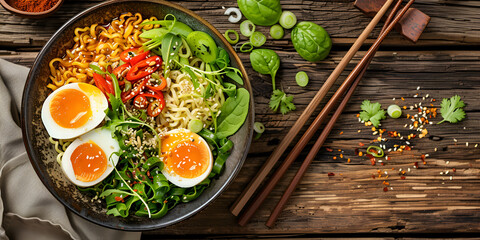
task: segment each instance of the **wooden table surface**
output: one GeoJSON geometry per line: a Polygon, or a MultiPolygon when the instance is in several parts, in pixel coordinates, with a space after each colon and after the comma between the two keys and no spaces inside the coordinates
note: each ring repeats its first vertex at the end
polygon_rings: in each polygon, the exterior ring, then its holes
{"type": "MultiPolygon", "coordinates": [[[[417,44],[412,44],[397,33],[390,34],[376,55],[366,75],[322,148],[273,228],[269,229],[263,225],[298,167],[307,150],[300,157],[248,225],[243,228],[236,224],[236,218],[228,211],[231,205],[290,128],[333,69],[370,20],[353,7],[353,0],[325,0],[321,1],[281,0],[282,7],[295,13],[300,21],[313,21],[321,25],[329,32],[334,44],[328,59],[316,64],[305,61],[296,53],[291,43],[289,30],[283,40],[268,39],[265,47],[275,50],[281,58],[281,67],[276,80],[287,93],[293,95],[297,110],[285,115],[271,112],[268,107],[271,90],[270,78],[256,73],[251,68],[248,54],[239,53],[249,73],[254,93],[256,120],[265,124],[267,130],[260,139],[253,142],[247,159],[236,180],[216,201],[194,217],[176,225],[155,231],[143,232],[144,239],[157,239],[160,235],[192,237],[201,235],[205,237],[253,237],[273,235],[281,238],[294,235],[321,236],[328,234],[413,234],[480,233],[480,146],[480,95],[480,1],[454,0],[418,0],[413,6],[431,16],[431,22],[417,44]],[[427,125],[428,136],[411,140],[412,151],[390,153],[391,160],[372,165],[369,159],[355,155],[355,149],[364,150],[376,137],[370,128],[358,122],[356,115],[364,98],[381,103],[384,108],[393,103],[407,107],[402,118],[382,120],[382,128],[406,135],[417,132],[403,126],[413,123],[405,117],[416,113],[408,108],[423,101],[423,106],[439,107],[442,98],[447,98],[459,94],[466,103],[467,119],[456,124],[427,125]],[[304,88],[297,86],[293,76],[302,69],[310,75],[310,84],[304,88]],[[401,179],[398,171],[406,171],[405,179],[401,179]],[[423,164],[420,158],[423,153],[428,156],[423,164]],[[415,161],[419,163],[419,168],[414,168],[415,161]],[[331,172],[336,176],[327,176],[331,172]]],[[[58,12],[46,19],[31,20],[17,17],[0,8],[0,57],[25,66],[31,66],[38,52],[54,32],[72,16],[101,1],[67,1],[58,12]]],[[[239,29],[239,24],[229,23],[222,7],[237,7],[236,1],[191,0],[177,2],[202,16],[222,32],[228,29],[239,29]]],[[[346,69],[351,70],[378,34],[379,26],[346,69]]],[[[387,145],[391,146],[400,139],[389,139],[387,145]]],[[[327,96],[331,96],[339,84],[337,83],[327,96]]],[[[267,33],[269,28],[259,27],[260,31],[267,33]]],[[[346,77],[348,70],[340,77],[341,81],[346,77]]]]}

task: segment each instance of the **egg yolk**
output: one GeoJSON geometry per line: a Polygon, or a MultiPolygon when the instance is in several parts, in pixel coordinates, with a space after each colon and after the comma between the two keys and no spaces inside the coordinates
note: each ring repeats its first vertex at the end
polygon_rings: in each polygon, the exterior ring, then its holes
{"type": "Polygon", "coordinates": [[[50,106],[50,112],[54,121],[62,127],[67,128],[77,128],[84,125],[89,119],[92,115],[89,98],[81,91],[74,89],[64,89],[56,94],[51,101],[50,106]]]}
{"type": "Polygon", "coordinates": [[[80,145],[72,152],[71,159],[72,165],[76,179],[83,182],[89,182],[93,181],[97,179],[106,171],[107,167],[107,158],[105,152],[96,144],[92,142],[88,142],[80,145]]]}
{"type": "Polygon", "coordinates": [[[197,177],[201,175],[207,170],[209,163],[209,149],[202,145],[198,144],[198,139],[191,138],[193,139],[187,139],[179,143],[171,149],[170,153],[168,154],[165,162],[167,170],[173,172],[181,177],[186,178],[193,178],[197,177]]]}

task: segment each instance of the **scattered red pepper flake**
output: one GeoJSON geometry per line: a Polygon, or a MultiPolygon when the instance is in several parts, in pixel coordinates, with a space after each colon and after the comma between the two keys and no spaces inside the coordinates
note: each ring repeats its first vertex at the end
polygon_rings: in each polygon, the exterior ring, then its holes
{"type": "Polygon", "coordinates": [[[343,154],[340,154],[340,158],[343,158],[343,154]]]}
{"type": "Polygon", "coordinates": [[[402,179],[400,180],[405,180],[407,178],[404,176],[399,177],[402,179]]]}
{"type": "Polygon", "coordinates": [[[333,149],[329,148],[326,148],[326,151],[331,152],[333,152],[333,149]]]}
{"type": "Polygon", "coordinates": [[[383,191],[386,192],[388,191],[388,187],[384,187],[383,191]]]}
{"type": "Polygon", "coordinates": [[[403,102],[405,100],[402,96],[401,98],[403,102]]]}
{"type": "Polygon", "coordinates": [[[343,131],[341,131],[340,134],[341,136],[343,133],[343,131]]]}
{"type": "Polygon", "coordinates": [[[420,158],[421,158],[422,161],[425,161],[425,154],[422,154],[420,158]]]}
{"type": "Polygon", "coordinates": [[[347,162],[350,163],[351,161],[350,157],[349,159],[348,157],[347,162]]]}
{"type": "Polygon", "coordinates": [[[418,168],[419,166],[418,167],[418,162],[415,162],[414,164],[414,168],[418,168]]]}
{"type": "Polygon", "coordinates": [[[334,176],[336,175],[332,172],[330,172],[327,174],[330,178],[330,176],[334,176]]]}
{"type": "Polygon", "coordinates": [[[334,156],[333,159],[336,160],[337,158],[338,157],[334,156]]]}
{"type": "Polygon", "coordinates": [[[373,174],[370,176],[374,179],[375,179],[375,175],[373,174]]]}
{"type": "Polygon", "coordinates": [[[456,168],[453,168],[452,171],[455,172],[456,172],[456,168]]]}
{"type": "Polygon", "coordinates": [[[366,144],[364,144],[360,142],[357,144],[362,147],[365,145],[366,144]]]}
{"type": "Polygon", "coordinates": [[[405,146],[405,148],[403,148],[407,151],[410,151],[411,149],[411,147],[409,146],[405,146]]]}

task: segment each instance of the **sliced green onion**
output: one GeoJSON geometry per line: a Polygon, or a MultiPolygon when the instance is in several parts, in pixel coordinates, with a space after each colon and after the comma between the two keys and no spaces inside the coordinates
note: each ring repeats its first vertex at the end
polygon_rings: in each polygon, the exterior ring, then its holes
{"type": "Polygon", "coordinates": [[[192,119],[189,121],[188,128],[189,130],[195,133],[196,133],[200,132],[203,128],[203,122],[201,120],[197,119],[192,119]]]}
{"type": "Polygon", "coordinates": [[[230,44],[234,44],[238,43],[239,39],[239,34],[234,30],[231,29],[227,30],[224,34],[224,35],[226,39],[230,44]],[[234,34],[235,38],[236,39],[232,39],[230,38],[230,34],[234,34]]]}
{"type": "Polygon", "coordinates": [[[243,52],[251,52],[253,50],[253,46],[251,42],[246,42],[242,44],[240,48],[240,51],[243,52]],[[248,48],[245,48],[246,47],[248,48]]]}
{"type": "Polygon", "coordinates": [[[253,22],[249,20],[244,20],[240,25],[240,30],[241,34],[245,36],[246,37],[250,37],[253,33],[255,30],[255,24],[253,24],[253,22]]]}
{"type": "Polygon", "coordinates": [[[259,122],[255,122],[254,125],[254,131],[258,133],[263,133],[265,131],[265,127],[263,123],[259,122]]]}
{"type": "Polygon", "coordinates": [[[254,131],[256,132],[256,136],[255,134],[254,140],[258,140],[261,136],[265,130],[265,128],[264,124],[263,124],[259,122],[255,122],[254,125],[254,131]]]}
{"type": "Polygon", "coordinates": [[[262,46],[266,41],[266,38],[264,34],[260,32],[256,31],[250,37],[250,41],[253,46],[258,47],[262,46]]]}
{"type": "Polygon", "coordinates": [[[182,44],[178,52],[178,56],[182,58],[188,58],[193,55],[192,54],[190,47],[189,48],[188,44],[184,38],[182,38],[182,44]]]}
{"type": "Polygon", "coordinates": [[[283,28],[288,29],[294,27],[297,21],[295,14],[289,11],[283,11],[281,16],[279,20],[279,23],[283,28]]]}
{"type": "Polygon", "coordinates": [[[296,82],[299,86],[304,87],[308,84],[309,80],[309,78],[306,72],[302,71],[301,71],[297,73],[295,77],[296,82]]]}
{"type": "Polygon", "coordinates": [[[402,115],[402,111],[400,107],[399,106],[394,104],[395,105],[390,105],[387,109],[387,111],[388,115],[392,118],[398,118],[402,115]]]}
{"type": "Polygon", "coordinates": [[[240,9],[233,7],[226,9],[224,15],[229,15],[228,21],[232,23],[236,23],[240,21],[242,17],[242,15],[240,9]],[[234,15],[232,14],[233,12],[234,14],[234,15]]]}
{"type": "Polygon", "coordinates": [[[367,154],[370,154],[375,157],[382,157],[384,156],[384,152],[383,149],[377,146],[369,146],[367,149],[367,154]]]}
{"type": "Polygon", "coordinates": [[[284,29],[278,24],[274,24],[270,29],[270,36],[274,39],[279,39],[283,38],[284,34],[284,29]]]}

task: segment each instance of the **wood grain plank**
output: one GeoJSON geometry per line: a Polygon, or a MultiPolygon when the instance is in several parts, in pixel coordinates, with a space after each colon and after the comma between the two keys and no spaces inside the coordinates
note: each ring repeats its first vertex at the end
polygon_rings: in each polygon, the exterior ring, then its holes
{"type": "MultiPolygon", "coordinates": [[[[415,7],[429,15],[433,18],[416,46],[441,46],[478,45],[480,41],[480,13],[480,7],[477,1],[468,1],[462,0],[456,1],[420,0],[415,3],[415,7]]],[[[323,26],[330,34],[336,46],[350,46],[370,20],[353,7],[353,1],[340,1],[336,0],[320,1],[292,0],[294,1],[281,1],[283,9],[293,11],[301,21],[314,21],[323,26]]],[[[89,1],[66,1],[56,14],[48,18],[35,20],[22,18],[12,15],[2,8],[0,12],[0,45],[12,47],[42,47],[52,34],[65,22],[76,14],[101,1],[89,1]]],[[[231,7],[236,6],[236,2],[186,0],[188,1],[178,1],[177,3],[196,12],[210,22],[222,32],[228,29],[238,29],[239,25],[228,22],[222,7],[231,7]]],[[[385,41],[384,46],[415,46],[402,38],[399,34],[394,33],[385,41]]],[[[285,47],[284,43],[290,42],[281,39],[280,41],[268,41],[267,46],[285,47]]],[[[259,30],[268,35],[268,28],[260,26],[259,30]]],[[[290,38],[288,30],[285,38],[290,38]]],[[[372,36],[378,35],[378,29],[372,36]]],[[[371,43],[373,39],[366,42],[371,43]]]]}
{"type": "MultiPolygon", "coordinates": [[[[184,235],[193,237],[200,233],[204,236],[253,237],[264,235],[284,236],[288,234],[361,233],[480,233],[480,145],[480,116],[480,52],[478,48],[480,41],[480,1],[418,0],[414,6],[432,16],[432,21],[417,45],[413,45],[395,33],[388,37],[383,50],[377,53],[366,75],[328,139],[282,214],[275,228],[269,230],[263,224],[300,164],[296,162],[249,225],[240,228],[228,209],[299,115],[345,53],[344,48],[352,43],[369,20],[353,7],[353,0],[310,1],[282,1],[283,8],[295,12],[299,19],[315,21],[324,26],[332,36],[335,45],[330,56],[320,63],[308,63],[298,56],[289,40],[267,41],[266,47],[276,50],[283,61],[276,80],[287,93],[293,95],[297,110],[286,115],[272,113],[268,107],[271,88],[271,78],[255,73],[251,68],[247,54],[239,54],[249,73],[254,93],[256,120],[265,123],[267,129],[261,139],[252,143],[248,157],[242,170],[230,187],[212,204],[193,218],[168,228],[145,232],[144,236],[154,238],[161,235],[174,236],[184,235]],[[423,100],[413,96],[418,93],[433,96],[438,101],[425,103],[439,107],[441,98],[459,94],[466,103],[467,119],[459,123],[426,126],[429,132],[427,138],[411,140],[412,151],[391,154],[391,160],[372,166],[369,159],[356,156],[355,150],[361,142],[367,146],[376,138],[371,129],[358,122],[356,115],[364,98],[380,102],[385,108],[394,103],[409,107],[423,100]],[[310,84],[303,89],[295,84],[294,75],[302,69],[310,75],[310,84]],[[398,174],[400,169],[406,170],[406,178],[402,180],[398,174]],[[424,165],[419,157],[423,154],[429,154],[424,165]],[[459,44],[472,51],[455,50],[459,44]],[[389,182],[388,191],[384,192],[384,181],[389,182]],[[332,177],[326,176],[330,171],[336,174],[332,177]],[[419,162],[419,168],[414,168],[414,162],[419,162]]],[[[39,49],[57,29],[73,15],[100,1],[67,1],[54,17],[42,20],[19,19],[0,8],[0,57],[25,66],[32,65],[39,49]]],[[[223,16],[223,7],[235,6],[235,1],[178,1],[204,17],[221,31],[238,28],[238,24],[229,24],[223,16]]],[[[403,127],[410,122],[405,118],[395,120],[388,118],[381,123],[388,130],[395,130],[404,135],[416,132],[403,127]]],[[[365,52],[359,52],[347,69],[351,69],[365,52]]],[[[399,139],[391,139],[387,144],[392,147],[399,139]]],[[[260,28],[265,34],[268,28],[260,28]]],[[[339,78],[344,79],[348,71],[339,78]]]]}

